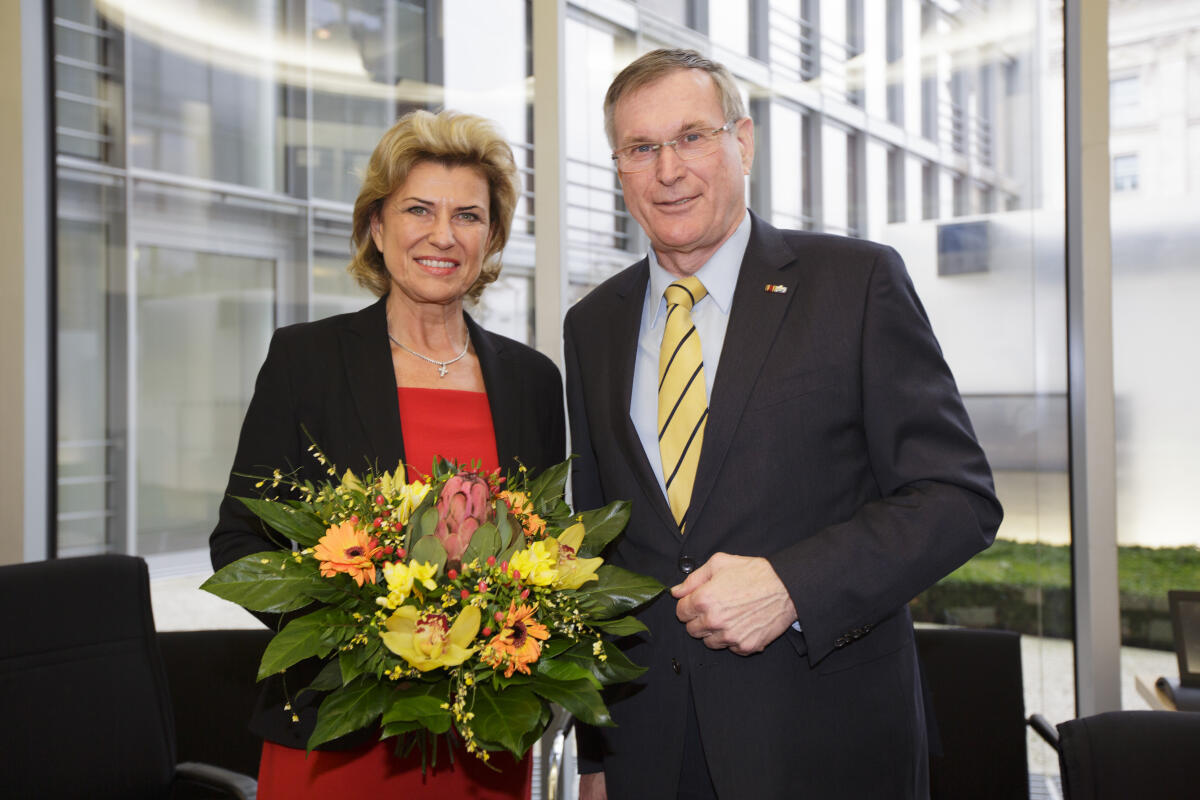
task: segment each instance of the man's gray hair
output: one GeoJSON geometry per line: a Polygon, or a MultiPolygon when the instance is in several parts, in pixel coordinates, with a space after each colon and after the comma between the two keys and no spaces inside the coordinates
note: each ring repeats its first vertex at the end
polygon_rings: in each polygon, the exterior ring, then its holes
{"type": "Polygon", "coordinates": [[[693,50],[687,49],[657,49],[644,54],[629,64],[615,77],[608,90],[604,102],[604,125],[610,147],[616,147],[614,116],[614,109],[620,99],[678,70],[697,69],[708,73],[714,82],[724,117],[723,122],[738,120],[748,116],[734,77],[723,64],[712,60],[693,50]]]}

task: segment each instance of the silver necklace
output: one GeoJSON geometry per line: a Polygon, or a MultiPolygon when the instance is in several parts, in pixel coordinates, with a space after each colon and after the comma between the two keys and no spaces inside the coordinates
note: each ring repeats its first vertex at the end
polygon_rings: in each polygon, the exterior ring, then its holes
{"type": "Polygon", "coordinates": [[[395,344],[406,352],[438,367],[439,377],[444,378],[447,373],[447,367],[462,359],[467,353],[470,341],[468,336],[462,350],[457,356],[445,361],[440,361],[417,352],[404,345],[399,341],[388,331],[388,338],[395,344]]]}

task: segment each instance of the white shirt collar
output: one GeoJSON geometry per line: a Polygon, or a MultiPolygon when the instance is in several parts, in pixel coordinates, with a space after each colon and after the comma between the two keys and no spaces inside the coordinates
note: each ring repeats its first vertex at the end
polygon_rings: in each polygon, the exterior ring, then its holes
{"type": "MultiPolygon", "coordinates": [[[[707,291],[707,298],[711,298],[723,315],[729,314],[735,287],[750,236],[751,226],[750,214],[747,212],[733,233],[695,274],[707,291]]],[[[663,296],[666,288],[678,278],[661,266],[652,247],[648,252],[649,268],[649,282],[647,299],[654,304],[650,328],[654,329],[665,312],[666,305],[663,296]]]]}

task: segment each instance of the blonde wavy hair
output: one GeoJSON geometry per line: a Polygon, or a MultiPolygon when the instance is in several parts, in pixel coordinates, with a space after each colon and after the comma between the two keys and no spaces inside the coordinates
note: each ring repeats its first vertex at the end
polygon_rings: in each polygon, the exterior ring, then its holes
{"type": "Polygon", "coordinates": [[[405,183],[411,170],[419,163],[432,162],[449,167],[468,167],[477,169],[487,180],[489,197],[489,238],[480,275],[466,294],[476,300],[485,286],[497,279],[501,270],[500,255],[507,242],[512,220],[520,193],[516,166],[511,148],[491,121],[475,115],[449,110],[432,113],[422,109],[404,115],[384,134],[371,156],[353,211],[352,243],[354,254],[347,270],[365,288],[380,297],[390,290],[391,280],[382,256],[371,237],[371,226],[381,212],[384,201],[405,183]]]}

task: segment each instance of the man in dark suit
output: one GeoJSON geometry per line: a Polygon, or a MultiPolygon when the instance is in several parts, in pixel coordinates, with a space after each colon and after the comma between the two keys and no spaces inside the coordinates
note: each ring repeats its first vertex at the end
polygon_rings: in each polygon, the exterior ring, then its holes
{"type": "Polygon", "coordinates": [[[753,127],[728,70],[692,51],[648,52],[616,77],[605,100],[606,124],[627,206],[651,240],[649,256],[606,282],[571,309],[564,325],[576,503],[589,508],[620,498],[632,500],[631,524],[607,555],[613,563],[652,575],[673,588],[638,614],[650,632],[621,641],[628,655],[648,672],[608,697],[617,728],[580,730],[581,797],[914,798],[928,795],[926,722],[908,600],[991,543],[1001,518],[988,467],[914,289],[895,250],[865,241],[776,229],[746,210],[743,187],[754,153],[753,127]]]}

